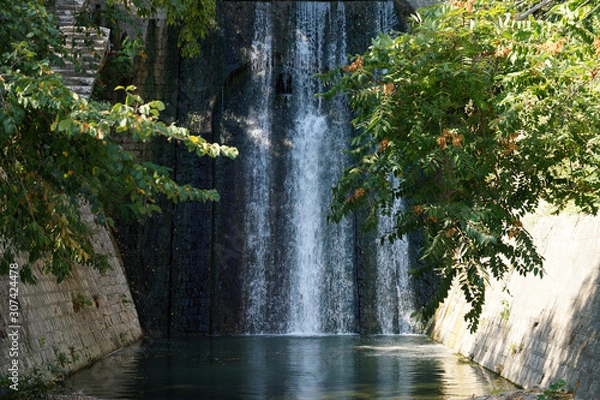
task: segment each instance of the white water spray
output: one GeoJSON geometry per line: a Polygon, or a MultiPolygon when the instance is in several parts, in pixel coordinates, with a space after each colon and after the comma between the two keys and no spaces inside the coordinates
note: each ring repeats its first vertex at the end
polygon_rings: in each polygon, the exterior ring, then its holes
{"type": "MultiPolygon", "coordinates": [[[[245,247],[242,272],[242,304],[245,319],[240,325],[244,333],[288,333],[306,335],[357,332],[357,295],[353,221],[349,219],[339,224],[328,224],[327,217],[331,200],[331,188],[335,185],[348,161],[343,151],[347,146],[351,132],[349,111],[341,99],[324,102],[314,95],[325,90],[313,75],[338,67],[346,62],[348,29],[354,29],[346,15],[346,5],[342,2],[294,2],[289,4],[294,20],[277,21],[276,3],[257,2],[255,17],[255,33],[251,55],[251,79],[249,87],[255,99],[249,108],[246,124],[247,147],[240,152],[245,155],[245,194],[244,223],[245,247]],[[274,130],[284,135],[284,150],[274,151],[274,130]],[[274,36],[280,23],[287,35],[294,36],[289,43],[274,36]],[[275,88],[281,80],[284,93],[275,88]]],[[[384,269],[378,273],[377,307],[376,316],[384,333],[398,332],[399,269],[403,263],[398,252],[406,253],[406,248],[396,246],[388,252],[379,249],[377,260],[384,269]]],[[[381,2],[368,8],[380,31],[395,23],[392,2],[381,2]]]]}
{"type": "Polygon", "coordinates": [[[335,10],[330,2],[298,2],[296,14],[296,37],[293,62],[294,102],[294,127],[290,135],[293,145],[291,157],[291,170],[294,174],[286,190],[290,193],[294,237],[293,241],[294,261],[291,266],[289,331],[295,333],[308,334],[352,332],[355,328],[353,297],[352,231],[347,224],[333,225],[326,223],[331,199],[329,190],[335,183],[344,166],[344,159],[338,155],[341,142],[349,133],[345,128],[332,124],[326,111],[314,95],[323,89],[312,75],[340,64],[345,38],[345,25],[336,19],[344,14],[344,3],[338,3],[335,10]]]}
{"type": "Polygon", "coordinates": [[[264,322],[266,318],[266,305],[269,297],[266,275],[266,271],[273,263],[272,253],[269,245],[272,235],[270,210],[272,181],[270,176],[271,166],[271,134],[270,101],[272,97],[272,29],[270,3],[261,2],[257,4],[254,25],[256,29],[250,55],[252,72],[251,87],[258,95],[249,110],[247,124],[248,143],[244,160],[248,171],[246,183],[245,221],[246,242],[244,280],[246,284],[243,289],[246,322],[243,328],[248,333],[264,333],[264,322]]]}
{"type": "MultiPolygon", "coordinates": [[[[414,297],[408,273],[410,263],[409,252],[409,240],[405,237],[392,243],[388,241],[377,247],[377,275],[376,306],[378,322],[380,327],[381,333],[386,334],[409,333],[414,332],[414,323],[410,315],[414,309],[414,297]]],[[[391,2],[383,2],[377,11],[377,27],[380,32],[387,33],[398,24],[398,19],[391,2]]],[[[381,216],[378,228],[378,236],[384,236],[392,232],[394,224],[393,216],[381,216]]],[[[393,205],[391,215],[395,214],[404,207],[404,200],[396,199],[393,205]]]]}

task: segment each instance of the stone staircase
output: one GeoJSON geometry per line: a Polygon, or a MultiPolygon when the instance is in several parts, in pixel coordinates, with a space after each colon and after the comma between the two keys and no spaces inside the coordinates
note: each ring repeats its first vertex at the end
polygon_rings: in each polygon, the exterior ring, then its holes
{"type": "Polygon", "coordinates": [[[62,75],[66,86],[81,97],[89,99],[91,95],[97,76],[98,71],[105,59],[109,43],[109,29],[103,27],[91,28],[76,26],[76,18],[79,13],[86,10],[88,6],[87,0],[56,0],[53,12],[57,18],[60,29],[66,37],[66,46],[72,55],[77,57],[77,64],[67,60],[64,66],[54,70],[62,75]]]}

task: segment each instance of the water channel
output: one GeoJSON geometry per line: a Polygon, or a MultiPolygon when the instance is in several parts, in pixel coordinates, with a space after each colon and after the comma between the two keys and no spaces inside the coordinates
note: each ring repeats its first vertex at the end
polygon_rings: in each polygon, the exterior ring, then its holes
{"type": "MultiPolygon", "coordinates": [[[[513,387],[493,374],[420,335],[400,334],[413,332],[413,292],[407,280],[409,245],[405,240],[375,250],[374,267],[358,267],[356,228],[350,219],[338,225],[327,223],[332,188],[348,161],[343,152],[351,135],[350,114],[342,98],[326,103],[313,95],[325,89],[313,75],[346,63],[352,37],[363,33],[370,37],[399,25],[392,1],[379,1],[354,4],[343,2],[258,2],[246,18],[253,18],[254,32],[247,52],[247,72],[244,79],[231,79],[215,110],[213,125],[222,139],[231,138],[241,154],[227,180],[236,184],[219,184],[219,173],[214,180],[223,197],[214,221],[222,226],[214,236],[215,246],[232,251],[236,256],[221,260],[216,256],[211,303],[213,319],[221,322],[212,328],[211,333],[236,333],[241,335],[146,341],[113,354],[69,379],[70,388],[104,399],[154,400],[159,399],[410,399],[420,400],[463,399],[513,387]],[[360,331],[385,335],[355,335],[360,331]],[[360,289],[367,283],[377,290],[360,289]],[[229,238],[239,238],[233,246],[229,238]],[[358,278],[361,268],[368,271],[358,278]]],[[[394,228],[384,217],[378,229],[379,236],[394,228]]],[[[201,279],[193,282],[195,289],[205,284],[201,279]]]]}
{"type": "Polygon", "coordinates": [[[515,388],[491,372],[454,354],[447,348],[419,335],[385,335],[369,336],[347,335],[311,336],[269,336],[265,335],[182,339],[141,344],[116,352],[87,369],[73,376],[69,381],[70,388],[105,399],[155,400],[220,399],[403,399],[424,400],[465,399],[491,392],[511,390],[515,388]]]}

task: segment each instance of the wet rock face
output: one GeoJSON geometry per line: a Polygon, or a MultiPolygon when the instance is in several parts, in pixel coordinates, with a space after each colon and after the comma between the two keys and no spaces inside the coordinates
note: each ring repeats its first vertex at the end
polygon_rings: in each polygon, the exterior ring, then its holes
{"type": "MultiPolygon", "coordinates": [[[[178,175],[181,182],[188,181],[200,187],[209,188],[215,187],[220,193],[221,201],[217,203],[195,204],[178,204],[176,216],[178,223],[175,241],[180,244],[172,268],[178,270],[176,275],[182,284],[180,294],[174,298],[175,312],[178,316],[173,320],[173,333],[197,333],[204,334],[233,332],[237,321],[236,310],[240,309],[238,261],[242,252],[243,238],[239,237],[241,218],[235,218],[239,213],[240,202],[234,202],[245,183],[238,172],[240,164],[228,159],[198,159],[185,154],[179,154],[178,175]]],[[[182,121],[193,133],[200,135],[211,141],[237,146],[235,124],[230,132],[222,134],[218,130],[220,116],[226,112],[229,118],[236,118],[232,106],[249,104],[250,100],[241,96],[249,75],[247,53],[252,41],[254,3],[221,3],[218,8],[218,28],[203,42],[201,58],[191,60],[182,60],[180,71],[179,114],[182,121]]]]}
{"type": "MultiPolygon", "coordinates": [[[[294,286],[294,275],[289,271],[294,263],[294,236],[290,231],[296,229],[294,220],[290,215],[294,210],[293,192],[286,189],[286,183],[294,179],[293,165],[294,127],[297,122],[297,103],[304,86],[298,80],[298,69],[305,68],[297,41],[303,41],[303,28],[297,14],[300,7],[297,2],[278,2],[269,7],[270,19],[270,51],[267,68],[257,68],[271,75],[263,78],[268,88],[257,87],[255,79],[263,80],[251,58],[255,38],[265,26],[253,25],[257,3],[238,3],[227,2],[221,4],[221,19],[222,45],[217,51],[227,56],[227,61],[219,68],[220,77],[214,80],[204,62],[209,61],[191,60],[183,64],[181,93],[191,100],[189,108],[181,111],[191,115],[203,115],[202,120],[210,121],[213,140],[240,148],[240,157],[234,161],[219,159],[215,161],[214,184],[223,199],[214,205],[213,241],[211,309],[211,328],[213,332],[226,333],[248,332],[253,329],[280,332],[286,332],[286,320],[293,312],[291,303],[280,300],[289,298],[294,286]],[[266,317],[258,324],[246,321],[248,305],[253,299],[244,298],[244,279],[250,274],[247,265],[254,262],[255,248],[249,248],[247,237],[254,232],[246,224],[249,204],[261,196],[254,191],[248,177],[257,175],[255,168],[262,168],[261,157],[268,157],[268,171],[269,203],[257,207],[269,207],[266,217],[270,222],[269,246],[265,256],[269,259],[264,286],[270,297],[261,307],[267,310],[266,317]],[[259,101],[266,101],[269,105],[267,118],[272,122],[267,154],[256,149],[255,139],[247,133],[260,123],[257,112],[259,101]],[[207,95],[207,86],[197,84],[199,80],[215,85],[208,96],[215,99],[211,110],[203,109],[201,97],[207,95]],[[250,152],[256,159],[255,163],[248,159],[250,152]]],[[[333,28],[327,25],[339,19],[346,27],[347,36],[343,47],[329,42],[321,44],[321,60],[312,59],[310,67],[324,73],[330,58],[343,59],[346,53],[355,54],[364,51],[370,43],[377,15],[372,2],[350,2],[343,5],[331,4],[331,11],[322,33],[323,37],[332,37],[333,28]],[[342,50],[342,56],[332,53],[342,50]]],[[[361,304],[354,306],[366,328],[355,326],[354,331],[374,332],[378,325],[369,326],[373,312],[367,304],[373,301],[368,298],[375,280],[364,279],[364,293],[361,285],[356,296],[348,302],[358,303],[357,298],[365,298],[365,310],[361,313],[361,304]]],[[[340,110],[328,103],[323,105],[329,116],[336,115],[340,110]]],[[[358,271],[364,266],[358,256],[354,262],[358,271]]],[[[341,150],[332,148],[327,150],[333,152],[341,150]]],[[[324,153],[323,159],[331,158],[324,153]]]]}
{"type": "MultiPolygon", "coordinates": [[[[159,336],[197,334],[211,334],[219,316],[211,323],[213,303],[211,293],[232,293],[229,303],[236,304],[235,295],[237,283],[235,273],[227,273],[228,280],[217,279],[230,262],[233,266],[239,248],[234,243],[216,248],[212,245],[213,231],[214,203],[185,203],[174,205],[164,200],[161,205],[163,213],[137,222],[118,220],[115,232],[144,330],[148,336],[159,336]],[[222,268],[212,268],[215,256],[222,268]]],[[[245,54],[252,38],[253,3],[225,3],[219,5],[216,29],[202,42],[202,55],[196,60],[186,60],[179,57],[175,32],[164,27],[161,22],[151,21],[147,27],[148,57],[138,71],[136,85],[142,89],[143,97],[147,99],[160,99],[166,103],[167,111],[163,118],[187,126],[193,134],[201,135],[209,141],[218,141],[213,131],[213,115],[216,107],[223,108],[222,96],[243,81],[247,62],[245,54]]],[[[181,183],[189,183],[202,188],[214,188],[215,162],[208,158],[199,159],[173,144],[157,141],[135,149],[137,157],[171,167],[176,180],[181,183]]],[[[236,168],[230,160],[221,160],[222,169],[236,168]]],[[[232,186],[235,182],[225,181],[223,187],[232,186]]],[[[228,203],[227,194],[222,192],[224,203],[228,203]]]]}
{"type": "MultiPolygon", "coordinates": [[[[243,309],[242,289],[243,269],[240,261],[248,251],[244,222],[245,205],[248,197],[246,170],[252,166],[239,160],[198,158],[173,144],[160,142],[149,145],[139,152],[140,157],[171,167],[178,183],[189,183],[202,188],[216,188],[222,197],[219,203],[185,203],[174,205],[163,202],[164,213],[134,224],[123,221],[118,223],[117,236],[145,333],[152,336],[238,333],[243,309]]],[[[254,26],[255,2],[218,2],[217,27],[202,43],[202,55],[196,59],[180,59],[177,50],[175,33],[158,25],[149,24],[148,35],[155,43],[136,84],[143,89],[143,97],[148,99],[159,98],[167,104],[166,119],[187,126],[193,134],[201,135],[210,141],[236,146],[243,153],[249,144],[243,121],[249,117],[252,106],[261,95],[251,88],[252,67],[250,57],[255,30],[261,28],[254,26]]],[[[293,25],[295,7],[293,2],[277,2],[272,15],[273,26],[271,118],[278,122],[273,129],[271,148],[274,186],[286,181],[286,166],[290,144],[286,131],[293,122],[289,102],[297,87],[291,69],[289,51],[297,35],[293,25]]],[[[368,236],[361,238],[356,233],[355,254],[357,333],[375,333],[378,328],[373,316],[376,311],[373,303],[375,278],[373,240],[368,236]]],[[[347,2],[344,6],[346,23],[350,28],[345,52],[349,54],[363,53],[371,41],[369,32],[376,17],[368,2],[347,2]]],[[[286,267],[285,225],[273,230],[273,264],[283,271],[286,267]]],[[[285,220],[289,205],[288,193],[276,190],[271,193],[270,214],[274,220],[285,220]]],[[[283,314],[287,312],[285,305],[271,304],[274,310],[283,314]]],[[[273,292],[286,290],[283,284],[270,287],[273,292]]]]}

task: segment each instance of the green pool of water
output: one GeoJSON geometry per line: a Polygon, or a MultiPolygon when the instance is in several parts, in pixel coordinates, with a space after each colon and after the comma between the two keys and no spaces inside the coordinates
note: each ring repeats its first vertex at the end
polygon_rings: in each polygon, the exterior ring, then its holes
{"type": "Polygon", "coordinates": [[[448,348],[432,342],[427,337],[412,335],[390,336],[253,336],[196,338],[142,343],[112,354],[91,367],[72,376],[68,382],[70,389],[82,389],[86,394],[105,399],[298,399],[413,399],[417,400],[462,399],[487,393],[515,389],[511,384],[498,378],[492,373],[452,353],[448,348]]]}

